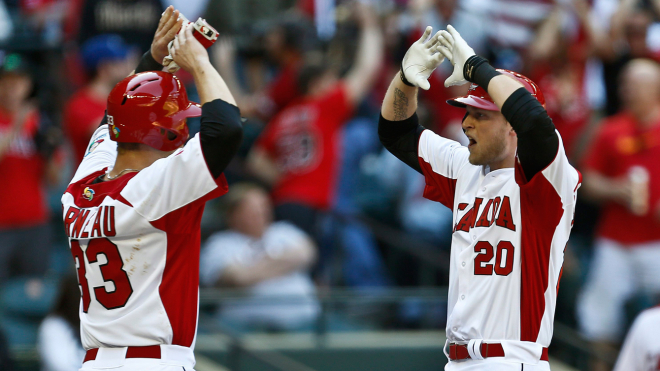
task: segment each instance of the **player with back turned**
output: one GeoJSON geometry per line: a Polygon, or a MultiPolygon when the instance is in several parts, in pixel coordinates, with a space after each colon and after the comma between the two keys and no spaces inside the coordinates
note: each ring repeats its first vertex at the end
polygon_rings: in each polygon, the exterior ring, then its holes
{"type": "Polygon", "coordinates": [[[454,218],[451,252],[446,354],[449,360],[445,370],[488,370],[492,371],[549,370],[547,349],[551,340],[556,299],[565,248],[573,222],[577,190],[582,177],[567,161],[561,138],[544,108],[543,95],[534,82],[515,72],[493,69],[485,59],[476,55],[453,27],[448,26],[448,31],[441,31],[432,37],[429,26],[420,40],[413,44],[403,59],[401,71],[391,83],[382,106],[378,135],[386,148],[401,160],[424,175],[426,183],[424,197],[441,203],[453,210],[454,218]],[[470,142],[467,148],[454,141],[439,136],[419,125],[416,113],[418,87],[429,89],[428,77],[446,56],[454,66],[453,74],[444,82],[446,86],[471,82],[467,95],[447,102],[466,109],[462,127],[470,142]]]}
{"type": "Polygon", "coordinates": [[[193,351],[196,337],[199,295],[200,222],[206,200],[226,194],[227,186],[223,171],[240,146],[242,131],[239,110],[225,83],[210,63],[207,52],[194,35],[191,24],[184,25],[177,12],[170,6],[162,16],[151,50],[146,53],[134,74],[117,84],[108,97],[106,119],[93,135],[86,154],[62,198],[64,223],[77,271],[82,295],[80,310],[82,342],[86,352],[82,370],[112,369],[117,370],[191,371],[195,363],[193,351]],[[185,89],[176,77],[161,70],[160,63],[168,53],[178,65],[194,77],[202,105],[188,101],[185,89]],[[188,141],[187,117],[201,116],[201,131],[188,141]],[[166,45],[173,40],[170,50],[166,45]]]}

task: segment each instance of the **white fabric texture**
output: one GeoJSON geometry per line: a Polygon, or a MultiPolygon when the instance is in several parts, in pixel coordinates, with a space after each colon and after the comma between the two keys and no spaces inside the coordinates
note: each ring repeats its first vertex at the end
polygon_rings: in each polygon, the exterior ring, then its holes
{"type": "Polygon", "coordinates": [[[595,251],[587,281],[578,299],[577,312],[581,330],[584,336],[590,340],[620,342],[623,336],[622,332],[625,320],[624,306],[626,301],[638,292],[649,294],[660,294],[660,269],[656,266],[660,260],[660,241],[629,246],[624,246],[612,240],[606,239],[598,239],[595,244],[595,251]]]}
{"type": "Polygon", "coordinates": [[[613,371],[645,371],[656,370],[660,364],[660,330],[660,307],[656,307],[642,312],[635,321],[628,334],[621,350],[613,371]]]}
{"type": "Polygon", "coordinates": [[[54,315],[50,315],[43,320],[39,328],[37,338],[37,348],[42,366],[42,371],[73,371],[79,368],[85,356],[85,352],[80,342],[78,335],[79,329],[74,329],[64,318],[54,315]]]}
{"type": "MultiPolygon", "coordinates": [[[[308,272],[301,270],[279,277],[267,280],[248,288],[249,297],[222,305],[218,313],[220,318],[245,324],[271,325],[283,328],[289,328],[309,323],[317,317],[320,307],[315,297],[316,290],[308,272]],[[296,303],[278,302],[277,297],[292,297],[296,303]],[[274,298],[275,303],[269,303],[267,298],[274,298]]],[[[301,230],[286,222],[277,222],[268,227],[261,241],[234,231],[218,232],[209,238],[201,252],[200,281],[203,285],[213,286],[227,266],[238,263],[248,268],[265,255],[276,256],[287,249],[296,248],[307,238],[301,230]]]]}

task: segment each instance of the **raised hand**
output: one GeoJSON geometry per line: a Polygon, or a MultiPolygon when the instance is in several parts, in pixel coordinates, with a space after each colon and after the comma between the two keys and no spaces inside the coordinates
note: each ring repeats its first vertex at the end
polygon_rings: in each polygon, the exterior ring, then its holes
{"type": "Polygon", "coordinates": [[[174,41],[170,51],[170,54],[177,65],[188,72],[192,73],[194,69],[202,63],[209,62],[209,58],[207,50],[204,47],[192,34],[193,26],[190,22],[183,27],[183,28],[179,34],[174,39],[174,41]]]}
{"type": "Polygon", "coordinates": [[[158,27],[151,45],[151,53],[153,57],[158,63],[162,63],[163,59],[169,54],[168,47],[169,42],[173,40],[177,33],[181,29],[184,19],[180,15],[179,11],[175,9],[170,5],[162,15],[158,25],[158,27]]]}
{"type": "Polygon", "coordinates": [[[431,37],[432,27],[428,26],[421,38],[414,43],[405,54],[402,64],[402,71],[406,79],[412,84],[425,90],[429,90],[430,86],[428,79],[431,74],[440,64],[444,59],[443,54],[437,52],[437,47],[439,36],[439,32],[431,37]]]}
{"type": "Polygon", "coordinates": [[[449,60],[454,67],[451,76],[446,79],[444,85],[446,87],[465,84],[467,81],[464,76],[464,66],[466,62],[471,56],[475,55],[474,51],[461,36],[455,28],[448,24],[447,30],[440,31],[440,36],[439,40],[440,46],[436,49],[449,60]]]}

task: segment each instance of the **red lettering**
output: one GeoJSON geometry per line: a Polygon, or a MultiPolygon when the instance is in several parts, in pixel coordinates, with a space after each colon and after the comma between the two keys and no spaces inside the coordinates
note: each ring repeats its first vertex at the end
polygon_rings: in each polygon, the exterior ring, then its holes
{"type": "Polygon", "coordinates": [[[99,264],[100,271],[104,282],[112,282],[114,285],[114,291],[107,291],[104,285],[94,287],[94,291],[97,301],[106,309],[114,309],[124,307],[129,299],[133,292],[128,275],[123,269],[123,261],[117,246],[107,239],[95,239],[90,242],[86,250],[86,254],[89,264],[98,262],[98,255],[105,255],[107,262],[104,264],[99,264]]]}
{"type": "Polygon", "coordinates": [[[471,228],[474,228],[479,210],[481,204],[483,200],[482,198],[475,198],[475,200],[473,208],[473,212],[471,215],[470,224],[471,228]]]}
{"type": "Polygon", "coordinates": [[[469,229],[471,225],[471,216],[474,210],[475,209],[469,209],[464,215],[457,224],[455,228],[455,231],[462,231],[469,232],[469,229]]]}
{"type": "Polygon", "coordinates": [[[67,210],[64,220],[65,229],[67,236],[71,237],[70,236],[70,229],[71,225],[74,221],[78,215],[80,211],[81,210],[77,208],[72,206],[67,210]]]}
{"type": "Polygon", "coordinates": [[[70,236],[76,238],[81,235],[80,234],[86,219],[89,214],[90,210],[81,210],[81,212],[79,213],[74,225],[73,230],[70,236]]]}
{"type": "Polygon", "coordinates": [[[474,266],[474,275],[492,275],[493,271],[493,264],[487,264],[493,257],[493,246],[489,242],[483,241],[479,241],[474,247],[474,252],[479,254],[475,257],[474,266]]]}
{"type": "Polygon", "coordinates": [[[511,211],[510,200],[508,196],[504,196],[500,209],[498,217],[496,221],[496,225],[514,231],[517,229],[513,221],[511,211]]]}
{"type": "Polygon", "coordinates": [[[491,225],[493,221],[495,221],[497,213],[498,210],[501,202],[501,198],[498,196],[493,200],[493,204],[491,216],[490,221],[491,219],[491,225]]]}
{"type": "Polygon", "coordinates": [[[73,256],[77,271],[78,277],[78,282],[81,288],[83,312],[87,313],[91,301],[90,294],[88,284],[86,277],[86,270],[84,256],[83,252],[77,240],[71,240],[71,251],[73,256]]]}
{"type": "Polygon", "coordinates": [[[97,237],[103,237],[101,227],[101,216],[103,209],[104,208],[99,208],[96,215],[95,220],[93,224],[91,235],[92,238],[97,237]]]}
{"type": "Polygon", "coordinates": [[[485,206],[483,211],[481,215],[476,224],[476,227],[489,227],[491,223],[488,218],[488,216],[493,200],[489,200],[485,206]]]}
{"type": "Polygon", "coordinates": [[[506,276],[510,274],[513,269],[514,251],[514,246],[508,241],[500,241],[497,246],[496,258],[495,263],[494,272],[498,275],[502,276],[506,276]],[[504,250],[506,250],[506,262],[504,266],[502,266],[502,255],[504,250]]]}
{"type": "Polygon", "coordinates": [[[115,206],[105,206],[103,228],[104,226],[104,233],[106,237],[112,237],[116,235],[115,220],[115,206]]]}

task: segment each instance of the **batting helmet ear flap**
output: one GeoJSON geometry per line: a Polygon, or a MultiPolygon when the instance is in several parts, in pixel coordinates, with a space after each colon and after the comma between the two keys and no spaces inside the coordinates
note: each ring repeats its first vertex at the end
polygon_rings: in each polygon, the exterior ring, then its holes
{"type": "Polygon", "coordinates": [[[189,101],[186,92],[185,88],[177,77],[167,72],[157,71],[141,73],[127,77],[115,86],[109,95],[107,108],[108,122],[112,140],[128,143],[141,143],[161,151],[170,151],[181,147],[189,137],[189,132],[186,122],[187,117],[201,116],[201,108],[198,104],[189,101]]]}

